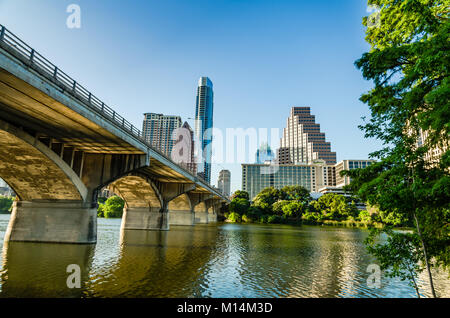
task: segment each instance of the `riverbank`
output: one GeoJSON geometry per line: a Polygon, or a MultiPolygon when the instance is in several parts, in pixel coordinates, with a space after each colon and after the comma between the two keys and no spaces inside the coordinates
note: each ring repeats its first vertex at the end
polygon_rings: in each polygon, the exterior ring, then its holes
{"type": "Polygon", "coordinates": [[[237,222],[229,219],[225,219],[224,222],[234,224],[256,224],[279,225],[286,225],[299,226],[303,225],[316,226],[345,227],[350,228],[367,228],[372,227],[379,228],[383,228],[387,225],[379,222],[369,222],[353,220],[340,220],[342,221],[334,220],[313,221],[307,220],[303,220],[299,221],[295,220],[287,220],[283,222],[259,222],[250,220],[237,222]]]}

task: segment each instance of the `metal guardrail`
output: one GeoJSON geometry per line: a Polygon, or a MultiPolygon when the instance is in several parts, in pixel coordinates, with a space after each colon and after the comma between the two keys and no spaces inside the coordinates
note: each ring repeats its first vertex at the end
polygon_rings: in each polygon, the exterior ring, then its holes
{"type": "MultiPolygon", "coordinates": [[[[88,107],[101,115],[117,127],[130,134],[151,149],[174,164],[187,173],[192,175],[192,173],[172,161],[172,159],[157,149],[154,148],[145,140],[142,132],[85,88],[55,65],[24,42],[10,31],[4,26],[0,24],[0,47],[1,47],[40,74],[74,97],[88,107]]],[[[200,180],[210,187],[206,180],[198,176],[193,176],[200,180]]]]}

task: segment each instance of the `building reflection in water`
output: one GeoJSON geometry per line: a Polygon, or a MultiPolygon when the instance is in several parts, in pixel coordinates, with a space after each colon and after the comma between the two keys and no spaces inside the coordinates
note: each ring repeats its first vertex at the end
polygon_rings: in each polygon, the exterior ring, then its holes
{"type": "MultiPolygon", "coordinates": [[[[199,225],[192,227],[172,226],[170,231],[150,231],[132,230],[120,231],[120,220],[101,220],[97,245],[77,245],[11,242],[3,246],[3,267],[0,272],[0,297],[250,297],[416,297],[415,292],[407,283],[381,276],[381,288],[370,289],[367,283],[367,266],[376,262],[366,251],[363,242],[369,232],[363,230],[328,227],[297,227],[278,225],[243,225],[239,224],[199,225]],[[78,264],[81,268],[81,289],[69,289],[66,284],[67,276],[66,269],[69,264],[78,264]]],[[[434,277],[438,295],[446,297],[450,294],[447,273],[442,272],[434,277]]],[[[425,272],[419,276],[419,283],[424,296],[430,296],[425,272]]]]}
{"type": "Polygon", "coordinates": [[[62,244],[44,243],[20,242],[5,242],[3,246],[3,265],[0,278],[2,287],[0,297],[81,297],[88,277],[93,257],[95,245],[62,244]],[[67,266],[71,264],[77,264],[80,268],[81,288],[69,288],[67,285],[67,279],[71,273],[67,273],[67,266]]]}
{"type": "Polygon", "coordinates": [[[196,225],[196,230],[192,230],[192,227],[172,226],[170,231],[156,231],[122,230],[120,241],[120,254],[117,262],[110,264],[109,268],[92,275],[87,289],[89,296],[106,297],[172,297],[201,296],[203,292],[202,288],[198,281],[203,279],[205,268],[216,245],[217,226],[196,225]]]}

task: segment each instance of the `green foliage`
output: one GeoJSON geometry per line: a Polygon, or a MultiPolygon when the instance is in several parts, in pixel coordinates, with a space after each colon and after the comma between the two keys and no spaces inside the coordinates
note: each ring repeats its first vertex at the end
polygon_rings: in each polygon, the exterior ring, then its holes
{"type": "Polygon", "coordinates": [[[312,204],[315,210],[315,211],[319,211],[323,214],[323,219],[330,220],[345,220],[350,217],[358,217],[358,210],[354,204],[349,204],[344,196],[332,193],[329,193],[322,196],[316,201],[315,200],[312,204]]]}
{"type": "Polygon", "coordinates": [[[0,196],[0,214],[2,214],[11,213],[12,205],[15,198],[14,197],[6,196],[0,196]]]}
{"type": "Polygon", "coordinates": [[[418,296],[420,297],[417,282],[418,273],[424,270],[420,265],[420,258],[422,254],[420,251],[420,240],[416,234],[395,232],[389,228],[386,228],[382,230],[376,230],[372,229],[370,234],[366,241],[368,251],[378,259],[381,269],[385,271],[385,275],[389,277],[398,277],[402,280],[407,280],[411,286],[415,288],[418,296]],[[381,233],[385,233],[387,236],[387,242],[383,244],[381,243],[376,243],[376,238],[381,233]]]}
{"type": "Polygon", "coordinates": [[[277,215],[271,215],[267,217],[267,221],[265,221],[269,224],[277,224],[284,223],[284,219],[281,216],[277,215]]]}
{"type": "Polygon", "coordinates": [[[282,207],[282,209],[284,216],[289,218],[290,217],[300,218],[303,212],[303,208],[304,204],[299,201],[290,201],[290,202],[282,207]]]}
{"type": "Polygon", "coordinates": [[[302,215],[302,219],[307,222],[304,223],[310,224],[314,224],[321,223],[324,219],[324,217],[322,213],[314,211],[308,211],[302,215]]]}
{"type": "Polygon", "coordinates": [[[272,223],[282,224],[286,223],[293,224],[299,224],[304,221],[309,224],[323,224],[326,220],[330,221],[332,225],[343,225],[348,226],[349,222],[331,222],[332,221],[348,221],[357,224],[359,219],[359,211],[353,201],[341,195],[331,194],[322,197],[316,201],[312,201],[309,192],[306,196],[302,187],[292,186],[294,187],[286,187],[282,190],[271,188],[263,189],[256,197],[252,205],[244,198],[234,198],[229,206],[230,213],[226,214],[228,221],[233,222],[247,222],[272,223]],[[300,198],[304,201],[294,199],[292,198],[300,198]]]}
{"type": "Polygon", "coordinates": [[[97,200],[98,203],[100,204],[100,203],[104,204],[106,202],[107,198],[105,197],[99,196],[97,200]]]}
{"type": "Polygon", "coordinates": [[[362,210],[359,214],[358,218],[363,222],[368,223],[370,223],[372,220],[372,218],[369,212],[365,210],[362,210]]]}
{"type": "Polygon", "coordinates": [[[250,202],[247,199],[243,198],[233,198],[229,206],[229,211],[233,213],[236,213],[242,216],[243,215],[247,213],[250,206],[250,202]]]}
{"type": "Polygon", "coordinates": [[[101,203],[99,203],[98,206],[97,213],[97,217],[103,218],[105,217],[104,214],[104,208],[105,204],[101,203]]]}
{"type": "Polygon", "coordinates": [[[271,213],[273,204],[283,198],[283,195],[281,191],[272,187],[264,189],[254,198],[253,204],[261,209],[267,213],[271,213]]]}
{"type": "Polygon", "coordinates": [[[281,189],[281,195],[283,199],[288,200],[293,200],[298,201],[303,203],[307,203],[311,201],[312,199],[309,190],[301,186],[286,186],[281,189]]]}
{"type": "Polygon", "coordinates": [[[120,218],[122,217],[124,205],[125,203],[123,199],[117,196],[112,196],[106,200],[104,204],[100,202],[97,212],[97,217],[114,218],[120,218]]]}
{"type": "Polygon", "coordinates": [[[280,216],[284,215],[283,208],[285,206],[289,204],[291,202],[288,200],[282,200],[275,202],[272,206],[272,210],[275,214],[280,216]]]}
{"type": "Polygon", "coordinates": [[[258,220],[263,213],[264,213],[260,208],[255,206],[251,206],[248,210],[247,215],[250,219],[254,220],[258,220]]]}
{"type": "Polygon", "coordinates": [[[235,191],[231,198],[232,200],[235,199],[239,198],[243,199],[250,200],[248,192],[240,190],[235,191]]]}
{"type": "Polygon", "coordinates": [[[227,215],[229,216],[227,218],[230,222],[237,223],[241,222],[241,217],[238,213],[232,212],[231,213],[227,215]]]}
{"type": "MultiPolygon", "coordinates": [[[[383,142],[384,147],[371,155],[379,161],[366,168],[343,173],[353,178],[350,189],[366,202],[379,207],[381,220],[394,224],[414,220],[416,237],[398,236],[389,232],[390,239],[384,247],[371,250],[378,258],[393,266],[393,275],[413,280],[413,276],[406,276],[400,264],[412,264],[420,259],[428,269],[433,296],[435,293],[431,278],[430,266],[440,265],[450,270],[450,229],[449,225],[450,193],[449,188],[450,156],[449,138],[450,128],[450,80],[449,75],[450,55],[450,44],[449,0],[368,0],[369,5],[380,6],[380,24],[367,27],[366,38],[372,49],[363,55],[355,64],[362,72],[364,79],[373,81],[375,87],[361,97],[361,101],[369,106],[372,116],[360,127],[368,138],[377,138],[383,142]],[[447,149],[437,161],[425,160],[425,155],[437,148],[447,149]],[[421,130],[427,132],[428,137],[418,145],[421,130]],[[407,244],[407,250],[401,248],[400,244],[407,244]],[[420,247],[415,243],[420,240],[420,247]]],[[[368,26],[368,19],[364,18],[363,24],[368,26]]]]}

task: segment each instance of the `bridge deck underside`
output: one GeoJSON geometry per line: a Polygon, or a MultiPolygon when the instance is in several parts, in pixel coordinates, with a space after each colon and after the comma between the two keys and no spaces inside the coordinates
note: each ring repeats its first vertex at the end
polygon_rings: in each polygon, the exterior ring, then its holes
{"type": "Polygon", "coordinates": [[[0,68],[0,111],[3,119],[29,131],[38,133],[43,137],[47,136],[57,140],[77,149],[91,153],[139,154],[143,152],[122,140],[110,132],[59,102],[32,86],[4,70],[0,68]]]}

